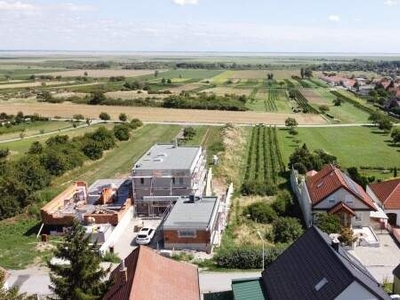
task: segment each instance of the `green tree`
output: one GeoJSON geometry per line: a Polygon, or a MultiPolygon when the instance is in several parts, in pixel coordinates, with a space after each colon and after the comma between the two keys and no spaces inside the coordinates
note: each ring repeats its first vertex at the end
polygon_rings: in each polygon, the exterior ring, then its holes
{"type": "Polygon", "coordinates": [[[343,102],[341,98],[337,98],[333,100],[334,107],[335,106],[341,106],[342,102],[343,102]]]}
{"type": "Polygon", "coordinates": [[[89,159],[94,160],[100,159],[103,155],[103,150],[102,146],[98,143],[91,141],[89,141],[83,145],[82,150],[82,151],[89,159]]]}
{"type": "Polygon", "coordinates": [[[132,119],[130,123],[130,127],[133,129],[136,129],[142,126],[143,125],[142,121],[136,118],[132,119]]]}
{"type": "Polygon", "coordinates": [[[273,227],[272,231],[274,238],[275,243],[292,243],[303,234],[303,230],[302,226],[297,218],[287,217],[280,217],[273,222],[273,227]]]}
{"type": "Polygon", "coordinates": [[[164,78],[162,78],[161,81],[162,84],[165,84],[166,83],[166,79],[164,78]]]}
{"type": "Polygon", "coordinates": [[[157,78],[159,74],[159,72],[160,71],[156,70],[154,72],[154,77],[157,78]]]}
{"type": "Polygon", "coordinates": [[[106,276],[110,269],[105,270],[100,267],[101,257],[98,255],[97,244],[90,244],[90,236],[86,236],[84,228],[75,220],[73,224],[67,233],[63,242],[57,246],[54,255],[57,258],[69,262],[63,265],[47,263],[50,270],[50,278],[51,282],[50,289],[57,295],[56,299],[69,300],[101,299],[110,285],[110,281],[105,280],[106,276]]]}
{"type": "Polygon", "coordinates": [[[298,126],[298,124],[295,118],[292,118],[290,117],[286,119],[285,122],[285,126],[291,128],[298,126]]]}
{"type": "Polygon", "coordinates": [[[393,127],[393,123],[386,117],[385,117],[378,121],[378,128],[383,131],[385,132],[389,132],[392,128],[393,127]]]}
{"type": "Polygon", "coordinates": [[[243,211],[243,215],[247,217],[256,222],[263,223],[270,223],[276,219],[277,218],[277,214],[271,206],[267,203],[263,201],[259,201],[261,202],[255,202],[247,206],[243,211]]]}
{"type": "Polygon", "coordinates": [[[328,234],[335,233],[339,233],[341,230],[340,220],[336,215],[332,215],[325,213],[321,213],[317,215],[317,220],[316,224],[320,229],[328,234]]]}
{"type": "Polygon", "coordinates": [[[321,105],[320,104],[319,109],[321,113],[325,113],[330,110],[329,106],[327,105],[321,105]]]}
{"type": "Polygon", "coordinates": [[[81,114],[74,114],[73,117],[74,120],[80,121],[85,119],[83,115],[81,114]]]}
{"type": "Polygon", "coordinates": [[[119,116],[119,120],[122,122],[126,122],[127,120],[127,115],[125,113],[121,113],[119,116]]]}
{"type": "Polygon", "coordinates": [[[312,77],[313,76],[312,71],[313,70],[309,67],[307,67],[304,71],[304,76],[308,78],[308,79],[312,77]]]}
{"type": "Polygon", "coordinates": [[[275,200],[271,205],[272,207],[276,212],[279,216],[283,216],[288,215],[289,212],[292,207],[293,203],[293,201],[292,197],[288,191],[284,190],[284,191],[278,193],[275,200]]]}
{"type": "Polygon", "coordinates": [[[304,69],[303,66],[300,70],[300,74],[302,79],[304,79],[305,75],[304,69]]]}
{"type": "Polygon", "coordinates": [[[106,98],[103,92],[101,91],[96,91],[92,93],[91,94],[91,95],[88,102],[89,104],[94,105],[101,104],[104,100],[105,102],[106,98]]]}
{"type": "Polygon", "coordinates": [[[111,119],[109,114],[105,112],[101,112],[99,115],[99,118],[104,121],[110,120],[111,119]]]}
{"type": "Polygon", "coordinates": [[[125,141],[129,140],[130,136],[130,132],[129,134],[130,129],[127,125],[123,124],[115,125],[113,129],[114,135],[119,141],[125,141]]]}
{"type": "Polygon", "coordinates": [[[9,148],[0,148],[0,159],[5,159],[9,154],[10,153],[9,148]]]}
{"type": "Polygon", "coordinates": [[[348,227],[342,227],[341,232],[340,230],[340,235],[338,238],[341,243],[346,246],[351,246],[357,239],[358,238],[354,236],[354,233],[352,229],[348,227]]]}

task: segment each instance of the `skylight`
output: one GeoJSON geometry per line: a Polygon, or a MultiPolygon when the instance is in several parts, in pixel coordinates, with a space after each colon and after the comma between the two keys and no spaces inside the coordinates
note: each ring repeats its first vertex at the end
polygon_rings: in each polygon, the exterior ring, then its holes
{"type": "Polygon", "coordinates": [[[315,290],[318,291],[329,282],[328,281],[325,277],[323,279],[318,282],[315,286],[315,290]]]}

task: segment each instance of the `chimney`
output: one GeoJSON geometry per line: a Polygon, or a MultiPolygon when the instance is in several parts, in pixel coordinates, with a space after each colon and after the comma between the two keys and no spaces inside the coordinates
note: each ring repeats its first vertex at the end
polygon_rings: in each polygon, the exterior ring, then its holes
{"type": "Polygon", "coordinates": [[[332,241],[331,245],[333,249],[337,252],[339,252],[339,247],[340,243],[338,239],[336,238],[335,237],[332,241]]]}
{"type": "Polygon", "coordinates": [[[120,277],[120,285],[125,285],[123,284],[127,283],[128,278],[127,277],[127,268],[126,268],[124,259],[122,259],[121,262],[121,266],[119,271],[120,277]]]}

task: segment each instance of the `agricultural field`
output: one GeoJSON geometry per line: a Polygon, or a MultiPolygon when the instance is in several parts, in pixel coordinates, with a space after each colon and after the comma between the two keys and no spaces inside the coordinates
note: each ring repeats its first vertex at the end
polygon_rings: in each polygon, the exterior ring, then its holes
{"type": "Polygon", "coordinates": [[[278,181],[278,175],[285,171],[285,167],[279,147],[276,127],[254,126],[252,130],[248,151],[247,162],[244,177],[244,181],[272,182],[276,184],[278,181]]]}
{"type": "Polygon", "coordinates": [[[19,89],[36,87],[55,86],[59,86],[70,85],[75,83],[75,81],[36,81],[32,82],[24,82],[16,83],[4,84],[0,84],[0,90],[7,89],[19,89]]]}
{"type": "Polygon", "coordinates": [[[208,93],[213,93],[217,95],[218,96],[223,96],[227,94],[243,95],[248,96],[252,93],[252,89],[239,88],[229,87],[216,87],[214,88],[207,89],[202,91],[208,93]]]}
{"type": "Polygon", "coordinates": [[[10,105],[4,103],[0,103],[0,112],[5,112],[8,114],[17,114],[20,110],[25,114],[31,114],[38,113],[42,116],[54,117],[56,115],[61,117],[70,118],[78,112],[88,118],[97,119],[100,113],[104,111],[110,115],[112,120],[117,120],[120,113],[123,112],[127,114],[129,118],[138,118],[146,122],[197,122],[225,124],[227,123],[246,124],[257,124],[261,123],[270,124],[283,125],[288,117],[292,117],[296,119],[299,124],[327,124],[326,120],[319,115],[313,114],[273,113],[263,113],[251,111],[236,112],[234,111],[198,110],[192,109],[171,109],[151,107],[129,107],[93,105],[74,104],[67,102],[61,104],[41,103],[17,103],[10,105]]]}
{"type": "Polygon", "coordinates": [[[305,143],[310,150],[321,149],[332,155],[337,156],[339,164],[344,167],[359,166],[378,168],[385,168],[400,167],[400,147],[394,147],[391,143],[389,134],[384,134],[375,127],[368,127],[361,126],[357,127],[343,127],[309,128],[296,128],[299,134],[295,136],[291,136],[286,129],[282,129],[278,130],[280,139],[283,159],[287,165],[289,158],[295,147],[300,146],[305,143]]]}
{"type": "Polygon", "coordinates": [[[318,94],[314,89],[302,89],[300,92],[308,101],[310,104],[321,105],[325,105],[330,104],[332,103],[328,103],[326,99],[318,94]]]}
{"type": "Polygon", "coordinates": [[[153,98],[153,97],[162,99],[163,98],[170,96],[171,95],[165,94],[150,94],[149,95],[147,91],[137,91],[116,91],[112,92],[109,92],[105,93],[105,96],[112,99],[133,99],[146,98],[148,97],[153,98]]]}
{"type": "MultiPolygon", "coordinates": [[[[87,77],[104,78],[115,76],[135,77],[140,76],[154,74],[154,70],[132,70],[114,69],[116,70],[108,69],[103,70],[99,69],[100,70],[78,70],[60,71],[56,72],[36,73],[33,74],[37,75],[48,75],[56,77],[56,76],[69,77],[85,76],[85,72],[87,72],[87,77]]],[[[160,76],[163,71],[164,70],[160,70],[160,76]]]]}

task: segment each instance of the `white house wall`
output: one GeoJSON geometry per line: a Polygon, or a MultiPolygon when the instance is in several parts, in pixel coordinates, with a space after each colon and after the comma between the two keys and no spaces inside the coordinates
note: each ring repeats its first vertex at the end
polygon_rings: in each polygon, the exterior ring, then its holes
{"type": "Polygon", "coordinates": [[[377,300],[378,298],[371,293],[364,287],[360,284],[355,281],[347,287],[339,296],[334,299],[337,300],[377,300]]]}
{"type": "Polygon", "coordinates": [[[378,198],[374,193],[371,188],[367,185],[366,192],[372,199],[373,201],[381,206],[382,206],[382,204],[380,200],[378,198]]]}
{"type": "Polygon", "coordinates": [[[345,189],[341,188],[323,200],[313,207],[313,209],[319,210],[318,209],[328,210],[340,202],[344,202],[345,204],[354,210],[363,209],[370,209],[369,206],[368,206],[361,201],[350,193],[345,189]],[[352,199],[352,203],[348,203],[347,199],[348,200],[352,199]],[[335,201],[334,203],[329,201],[331,200],[329,199],[334,199],[335,201]]]}
{"type": "Polygon", "coordinates": [[[298,175],[297,175],[295,170],[292,170],[290,178],[291,185],[292,189],[296,195],[296,197],[302,210],[304,221],[307,227],[310,227],[312,224],[311,205],[311,202],[307,189],[305,182],[302,180],[298,181],[298,175]]]}

